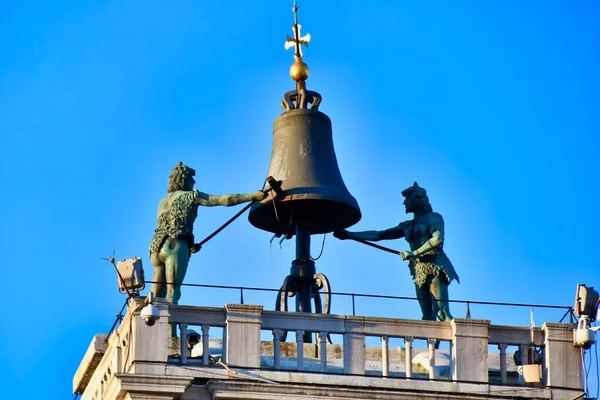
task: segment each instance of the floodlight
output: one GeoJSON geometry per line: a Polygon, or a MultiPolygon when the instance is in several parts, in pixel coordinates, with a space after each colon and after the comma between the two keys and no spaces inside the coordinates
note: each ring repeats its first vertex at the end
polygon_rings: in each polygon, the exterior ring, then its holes
{"type": "Polygon", "coordinates": [[[122,293],[138,292],[145,288],[144,274],[141,257],[134,257],[132,258],[120,260],[116,265],[118,276],[119,291],[122,293]]]}
{"type": "Polygon", "coordinates": [[[575,314],[579,317],[586,316],[589,318],[589,322],[595,321],[597,314],[598,303],[600,298],[599,293],[592,288],[594,287],[588,287],[584,284],[578,284],[575,299],[575,303],[574,308],[575,314]]]}
{"type": "Polygon", "coordinates": [[[578,284],[576,292],[574,310],[575,314],[580,317],[575,334],[574,340],[574,344],[585,349],[589,349],[596,342],[595,332],[600,328],[598,327],[590,328],[590,323],[596,319],[600,296],[592,287],[588,287],[584,284],[578,284]]]}

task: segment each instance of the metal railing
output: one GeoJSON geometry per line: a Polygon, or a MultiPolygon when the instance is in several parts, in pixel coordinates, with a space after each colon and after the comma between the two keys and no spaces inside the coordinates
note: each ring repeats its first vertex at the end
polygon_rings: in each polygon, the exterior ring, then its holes
{"type": "MultiPolygon", "coordinates": [[[[558,323],[562,323],[568,315],[568,322],[573,324],[576,319],[572,306],[541,304],[518,303],[506,302],[496,302],[472,300],[468,300],[448,299],[449,303],[465,304],[468,308],[471,305],[485,305],[511,307],[521,307],[563,310],[565,311],[558,323]]],[[[218,285],[190,283],[181,283],[180,286],[202,288],[229,290],[239,291],[239,300],[240,304],[244,304],[244,291],[267,292],[275,293],[284,292],[284,289],[244,286],[218,285]]],[[[351,299],[352,315],[356,316],[356,298],[386,299],[391,300],[400,300],[417,301],[421,299],[417,297],[384,295],[348,292],[330,292],[331,296],[349,297],[351,299]]],[[[110,329],[107,338],[112,334],[124,317],[124,312],[128,305],[130,298],[127,298],[110,329]]],[[[153,281],[145,281],[146,285],[156,283],[153,281]]],[[[173,283],[166,283],[169,285],[176,285],[173,283]]]]}
{"type": "MultiPolygon", "coordinates": [[[[559,322],[561,322],[569,315],[569,323],[574,323],[573,307],[561,305],[536,304],[503,302],[496,302],[469,300],[465,300],[449,299],[448,302],[469,305],[482,305],[503,306],[518,307],[539,308],[565,310],[565,313],[559,322]]],[[[200,284],[192,283],[182,283],[178,286],[218,289],[233,290],[239,291],[240,304],[244,304],[244,291],[273,292],[271,293],[285,292],[285,289],[279,289],[256,287],[221,285],[200,284]]],[[[368,298],[419,301],[420,297],[399,296],[372,294],[348,292],[331,292],[331,296],[341,296],[350,297],[352,302],[352,315],[356,315],[356,298],[368,298]]],[[[150,281],[145,281],[146,284],[153,284],[158,282],[150,281]]],[[[169,285],[177,285],[173,283],[166,283],[169,285]]]]}

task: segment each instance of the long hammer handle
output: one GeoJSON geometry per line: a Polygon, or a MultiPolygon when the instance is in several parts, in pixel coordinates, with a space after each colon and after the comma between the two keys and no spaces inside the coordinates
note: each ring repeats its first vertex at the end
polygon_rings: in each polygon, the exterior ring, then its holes
{"type": "Polygon", "coordinates": [[[353,240],[367,245],[396,255],[401,255],[401,252],[393,249],[376,244],[362,239],[355,238],[349,237],[353,240]]]}
{"type": "MultiPolygon", "coordinates": [[[[215,236],[229,225],[259,200],[253,200],[220,227],[213,232],[200,242],[193,245],[190,252],[194,253],[197,252],[203,245],[215,236]]],[[[277,195],[283,195],[283,191],[281,188],[281,181],[277,181],[271,176],[267,177],[267,182],[269,183],[270,187],[266,192],[273,190],[275,191],[277,195]]]]}

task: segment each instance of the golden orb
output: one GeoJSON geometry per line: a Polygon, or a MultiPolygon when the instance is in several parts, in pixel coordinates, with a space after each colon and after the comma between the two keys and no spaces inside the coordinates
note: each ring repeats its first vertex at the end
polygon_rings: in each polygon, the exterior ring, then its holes
{"type": "Polygon", "coordinates": [[[307,79],[309,75],[309,66],[300,59],[296,59],[290,68],[290,75],[293,80],[297,81],[303,81],[307,79]]]}

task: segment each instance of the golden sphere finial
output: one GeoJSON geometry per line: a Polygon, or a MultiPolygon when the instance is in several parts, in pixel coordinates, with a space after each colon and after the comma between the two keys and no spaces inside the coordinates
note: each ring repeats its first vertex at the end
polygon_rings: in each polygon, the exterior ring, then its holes
{"type": "Polygon", "coordinates": [[[301,58],[296,58],[295,62],[294,62],[290,68],[290,75],[293,80],[297,82],[304,81],[308,78],[309,74],[309,68],[307,64],[303,62],[301,58]]]}

